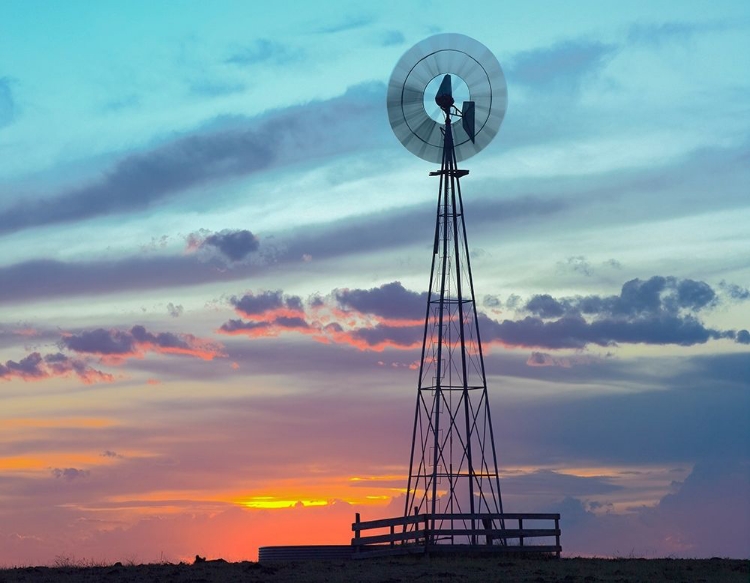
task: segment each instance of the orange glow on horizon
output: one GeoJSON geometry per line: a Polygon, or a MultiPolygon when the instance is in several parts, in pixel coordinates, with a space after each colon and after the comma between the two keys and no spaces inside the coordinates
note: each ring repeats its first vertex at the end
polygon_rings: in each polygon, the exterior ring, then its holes
{"type": "Polygon", "coordinates": [[[99,454],[75,453],[51,453],[51,454],[40,456],[18,456],[0,457],[0,471],[39,471],[41,470],[50,471],[54,468],[67,468],[73,465],[80,466],[85,466],[100,465],[107,462],[107,458],[103,457],[99,454]]]}
{"type": "Polygon", "coordinates": [[[116,426],[118,423],[110,419],[105,418],[83,417],[62,417],[60,418],[17,418],[3,419],[0,427],[0,431],[7,430],[14,430],[22,428],[31,428],[35,429],[42,428],[103,428],[116,426]]]}

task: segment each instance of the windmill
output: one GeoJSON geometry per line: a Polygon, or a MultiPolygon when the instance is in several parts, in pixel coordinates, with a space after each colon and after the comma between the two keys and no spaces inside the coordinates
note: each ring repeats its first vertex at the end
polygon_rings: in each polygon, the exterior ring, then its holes
{"type": "Polygon", "coordinates": [[[424,328],[404,515],[427,515],[427,531],[434,533],[432,543],[478,543],[476,534],[458,536],[457,531],[475,532],[479,522],[484,529],[504,528],[503,520],[487,517],[503,514],[500,484],[466,228],[460,179],[470,173],[456,165],[486,147],[499,130],[507,105],[507,91],[502,69],[493,54],[478,41],[459,34],[439,34],[424,40],[405,53],[394,69],[388,87],[387,105],[390,123],[396,136],[408,150],[426,161],[441,164],[440,170],[429,174],[439,178],[439,185],[429,289],[424,328]]]}

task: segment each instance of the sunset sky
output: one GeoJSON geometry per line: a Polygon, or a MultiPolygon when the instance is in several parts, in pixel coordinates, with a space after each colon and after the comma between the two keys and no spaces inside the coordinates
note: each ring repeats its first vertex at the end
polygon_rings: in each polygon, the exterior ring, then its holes
{"type": "Polygon", "coordinates": [[[500,133],[484,151],[460,165],[472,171],[462,183],[505,510],[562,512],[562,546],[567,555],[627,556],[750,557],[750,3],[737,2],[324,2],[42,2],[11,0],[0,2],[0,566],[48,564],[63,556],[108,561],[179,561],[198,554],[235,560],[256,558],[258,545],[349,542],[355,511],[365,520],[402,513],[438,185],[430,164],[410,154],[391,133],[385,106],[386,85],[394,64],[412,45],[437,32],[465,33],[491,48],[506,73],[509,106],[500,133]]]}

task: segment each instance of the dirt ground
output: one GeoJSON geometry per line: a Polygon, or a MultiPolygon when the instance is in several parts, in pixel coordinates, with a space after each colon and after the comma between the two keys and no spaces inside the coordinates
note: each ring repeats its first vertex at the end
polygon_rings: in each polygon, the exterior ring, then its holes
{"type": "Polygon", "coordinates": [[[748,583],[750,579],[750,561],[722,559],[693,560],[665,559],[521,559],[446,557],[401,557],[397,558],[342,561],[317,561],[261,564],[252,562],[228,563],[220,560],[196,564],[156,564],[125,566],[119,565],[88,567],[24,567],[0,570],[0,583],[82,583],[103,581],[109,583],[179,583],[183,582],[210,583],[238,582],[269,583],[291,582],[300,583],[348,583],[352,582],[375,583],[443,582],[488,583],[627,583],[663,581],[693,583],[748,583]]]}

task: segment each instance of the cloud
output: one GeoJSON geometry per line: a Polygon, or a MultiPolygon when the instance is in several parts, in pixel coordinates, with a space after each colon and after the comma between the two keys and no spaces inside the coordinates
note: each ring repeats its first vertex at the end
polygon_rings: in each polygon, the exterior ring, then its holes
{"type": "Polygon", "coordinates": [[[381,45],[387,47],[392,46],[399,45],[403,44],[406,40],[402,32],[395,30],[390,30],[385,32],[380,35],[380,41],[381,45]]]}
{"type": "Polygon", "coordinates": [[[400,282],[395,281],[367,290],[357,289],[353,290],[343,289],[334,291],[334,297],[341,307],[345,309],[352,309],[364,314],[371,314],[386,320],[398,320],[422,322],[427,303],[427,292],[419,293],[405,289],[400,282]]]}
{"type": "MultiPolygon", "coordinates": [[[[559,271],[563,272],[567,271],[580,274],[587,277],[592,277],[598,269],[597,269],[583,256],[575,256],[567,258],[564,262],[561,261],[556,264],[559,271]]],[[[621,269],[622,266],[620,262],[614,259],[610,259],[600,263],[599,266],[610,269],[621,269]]]]}
{"type": "Polygon", "coordinates": [[[171,317],[176,318],[180,317],[184,312],[184,307],[181,305],[175,305],[171,302],[167,304],[167,311],[171,317]]]}
{"type": "Polygon", "coordinates": [[[275,65],[281,65],[292,62],[301,60],[304,56],[304,52],[300,49],[293,49],[288,46],[266,38],[260,38],[245,46],[237,49],[225,61],[224,63],[241,66],[251,66],[263,63],[272,63],[275,65]]]}
{"type": "Polygon", "coordinates": [[[726,282],[723,280],[718,284],[723,293],[733,300],[742,301],[750,299],[750,289],[742,287],[736,284],[726,282]]]}
{"type": "Polygon", "coordinates": [[[114,382],[114,376],[92,368],[84,359],[71,358],[61,353],[48,354],[43,356],[38,352],[33,352],[17,362],[9,360],[4,364],[0,363],[0,379],[9,381],[15,378],[27,381],[36,381],[58,377],[68,377],[74,375],[85,384],[91,384],[99,382],[114,382]]]}
{"type": "MultiPolygon", "coordinates": [[[[435,205],[422,204],[367,216],[310,226],[306,229],[279,233],[264,239],[264,247],[270,254],[259,262],[242,261],[228,262],[219,249],[213,248],[220,257],[203,253],[174,256],[166,255],[132,256],[123,258],[82,261],[32,260],[0,267],[0,301],[26,302],[51,297],[100,294],[181,286],[244,279],[263,271],[265,263],[273,263],[276,269],[285,265],[295,266],[309,255],[318,260],[380,251],[431,240],[435,205]],[[37,285],[42,276],[47,285],[37,285]],[[276,248],[270,242],[273,238],[277,241],[276,248]]],[[[500,222],[515,224],[522,220],[532,220],[558,215],[569,208],[570,203],[562,200],[547,201],[531,196],[521,196],[514,199],[481,199],[474,202],[475,226],[496,225],[500,222]]],[[[197,246],[211,233],[207,231],[192,233],[193,244],[197,246]]],[[[145,250],[149,251],[165,246],[165,239],[150,241],[145,250]]],[[[193,245],[188,235],[188,250],[196,250],[193,245]]]]}
{"type": "Polygon", "coordinates": [[[342,96],[326,101],[319,101],[271,112],[252,119],[222,120],[211,129],[203,129],[169,141],[149,150],[128,155],[103,172],[100,178],[43,198],[24,197],[10,206],[0,210],[0,234],[46,225],[75,222],[99,216],[140,212],[191,188],[245,175],[302,160],[357,150],[383,139],[386,130],[372,132],[372,128],[383,126],[378,123],[384,86],[376,82],[350,87],[342,96]],[[366,127],[368,131],[356,131],[366,127]]]}
{"type": "Polygon", "coordinates": [[[52,475],[57,479],[62,479],[66,481],[71,481],[87,477],[90,475],[90,471],[73,468],[66,468],[62,469],[58,468],[53,468],[51,471],[52,475]]]}
{"type": "Polygon", "coordinates": [[[694,317],[661,316],[631,321],[606,318],[589,322],[581,316],[574,315],[562,317],[553,321],[546,321],[539,317],[527,317],[521,320],[505,320],[499,323],[480,314],[480,325],[484,339],[501,342],[508,345],[531,347],[542,347],[554,349],[571,348],[581,349],[592,343],[601,346],[611,346],[623,343],[632,344],[672,344],[686,346],[704,343],[711,339],[734,338],[736,332],[715,330],[706,327],[694,317]]]}
{"type": "MultiPolygon", "coordinates": [[[[599,359],[584,367],[526,367],[530,376],[540,379],[554,389],[543,399],[523,402],[504,395],[502,390],[492,393],[493,418],[499,455],[505,464],[552,463],[581,464],[598,462],[604,464],[676,464],[719,456],[740,459],[748,459],[748,429],[744,419],[750,410],[747,372],[750,368],[750,353],[711,356],[661,358],[653,356],[636,359],[599,359]]],[[[493,370],[489,376],[506,387],[531,387],[508,362],[502,368],[491,359],[488,364],[493,370]]]]}
{"type": "Polygon", "coordinates": [[[300,317],[303,313],[303,304],[300,296],[284,296],[280,290],[275,291],[266,291],[256,294],[248,293],[239,298],[235,296],[230,299],[230,303],[244,316],[264,320],[274,319],[280,316],[293,317],[300,317]]]}
{"type": "Polygon", "coordinates": [[[569,368],[576,365],[590,364],[595,358],[591,356],[581,355],[561,357],[555,356],[543,352],[533,351],[526,362],[527,366],[536,367],[558,367],[569,368]]]}
{"type": "Polygon", "coordinates": [[[697,22],[669,21],[660,23],[651,23],[639,22],[631,25],[628,30],[627,37],[628,42],[656,46],[675,40],[682,42],[688,41],[698,34],[714,32],[722,32],[732,27],[728,22],[707,21],[697,22]]]}
{"type": "Polygon", "coordinates": [[[515,475],[511,474],[502,477],[502,488],[503,494],[514,496],[522,495],[527,496],[589,496],[605,494],[623,490],[622,486],[615,484],[612,480],[602,476],[580,476],[562,473],[546,469],[542,469],[515,475]]]}
{"type": "Polygon", "coordinates": [[[673,277],[654,276],[647,280],[633,279],[623,285],[619,296],[586,296],[556,300],[547,294],[534,296],[527,302],[525,309],[533,314],[546,318],[580,314],[632,318],[662,314],[676,315],[685,310],[696,311],[715,306],[718,299],[713,289],[707,283],[688,279],[680,279],[673,277]]]}
{"type": "Polygon", "coordinates": [[[262,337],[277,336],[283,332],[297,332],[305,334],[315,332],[317,328],[310,325],[306,320],[305,307],[300,296],[286,296],[280,291],[265,291],[257,293],[249,292],[240,297],[234,296],[230,299],[230,303],[241,316],[250,320],[249,322],[238,319],[232,319],[224,323],[218,331],[222,333],[235,335],[240,334],[252,337],[262,337]]]}
{"type": "MultiPolygon", "coordinates": [[[[731,339],[745,344],[748,331],[720,330],[707,327],[698,319],[697,314],[716,305],[718,297],[707,283],[689,279],[655,276],[647,280],[634,279],[623,284],[620,294],[611,296],[585,296],[557,299],[547,294],[533,296],[522,308],[533,315],[514,320],[497,321],[484,313],[479,313],[479,324],[483,340],[513,346],[559,349],[584,349],[587,345],[610,346],[621,344],[672,344],[686,346],[705,343],[715,339],[731,339]]],[[[285,297],[281,291],[252,293],[230,299],[238,314],[252,321],[231,320],[222,325],[219,332],[257,337],[276,336],[287,330],[312,335],[317,341],[349,344],[362,350],[411,349],[421,344],[427,294],[407,290],[398,282],[391,282],[372,289],[337,289],[327,298],[313,297],[306,304],[297,296],[285,297]]],[[[537,351],[528,361],[529,366],[551,365],[568,366],[587,363],[587,358],[554,358],[537,351]]]]}
{"type": "MultiPolygon", "coordinates": [[[[305,231],[278,235],[284,241],[279,250],[279,260],[298,260],[306,254],[316,259],[336,257],[363,252],[368,253],[396,248],[432,240],[434,233],[435,206],[432,202],[389,211],[345,219],[308,227],[305,231]]],[[[527,221],[536,221],[557,216],[573,208],[571,202],[563,199],[548,200],[535,196],[524,194],[511,199],[494,197],[477,199],[472,202],[472,227],[479,229],[490,226],[494,228],[499,223],[515,225],[527,221]]]]}
{"type": "Polygon", "coordinates": [[[480,316],[484,338],[512,345],[554,348],[583,348],[589,344],[607,346],[623,343],[672,344],[687,346],[704,343],[712,339],[728,338],[741,342],[744,337],[743,331],[719,330],[707,327],[695,315],[718,304],[717,293],[706,282],[670,277],[655,276],[647,280],[634,279],[623,284],[620,294],[611,296],[585,296],[557,299],[547,294],[535,295],[525,303],[524,309],[533,315],[520,320],[494,321],[484,315],[480,316]]]}
{"type": "Polygon", "coordinates": [[[224,82],[216,80],[203,79],[194,81],[190,83],[189,88],[190,93],[200,96],[211,97],[217,97],[244,92],[247,88],[244,84],[233,82],[224,82]]]}
{"type": "Polygon", "coordinates": [[[135,256],[119,259],[107,259],[71,262],[48,260],[33,260],[6,266],[0,268],[0,301],[32,301],[45,298],[81,295],[96,295],[104,293],[120,293],[131,290],[154,289],[221,281],[230,281],[244,278],[257,271],[257,267],[240,263],[234,264],[232,269],[225,269],[225,263],[206,262],[195,256],[160,256],[151,257],[135,256]],[[47,285],[39,286],[40,277],[47,285]]]}
{"type": "Polygon", "coordinates": [[[141,324],[132,327],[129,331],[99,328],[77,334],[66,334],[61,341],[62,345],[75,352],[100,356],[104,362],[116,364],[127,358],[141,358],[148,352],[191,356],[206,360],[212,360],[217,357],[224,356],[222,345],[212,340],[201,339],[191,334],[166,332],[150,333],[141,324]]]}
{"type": "Polygon", "coordinates": [[[617,46],[596,41],[578,40],[570,40],[557,43],[549,47],[529,50],[518,53],[512,58],[508,73],[508,79],[536,90],[560,89],[570,91],[577,91],[585,81],[599,74],[618,50],[617,46]]]}
{"type": "Polygon", "coordinates": [[[546,509],[560,512],[565,552],[569,556],[581,554],[615,557],[630,555],[637,557],[721,557],[748,558],[750,545],[750,524],[746,519],[750,514],[750,503],[746,494],[750,486],[750,467],[746,461],[720,459],[713,461],[698,461],[684,482],[674,484],[674,492],[666,495],[654,506],[633,507],[626,514],[593,512],[598,506],[582,499],[570,496],[546,509]]]}
{"type": "Polygon", "coordinates": [[[13,81],[8,77],[0,77],[0,128],[9,125],[14,119],[16,115],[16,106],[11,87],[13,81]]]}
{"type": "Polygon", "coordinates": [[[333,34],[362,28],[374,22],[374,20],[371,16],[363,15],[349,15],[341,19],[337,23],[327,26],[319,27],[316,32],[320,34],[333,34]]]}
{"type": "Polygon", "coordinates": [[[330,296],[324,299],[315,295],[306,302],[297,296],[286,296],[280,291],[249,292],[241,297],[231,297],[230,302],[238,313],[249,321],[238,319],[230,319],[219,328],[218,332],[226,334],[240,334],[255,338],[276,336],[286,332],[294,332],[312,336],[314,340],[324,343],[345,344],[364,350],[382,351],[386,348],[412,349],[419,345],[423,328],[421,317],[425,309],[426,295],[408,291],[397,281],[367,290],[334,290],[330,296]]]}
{"type": "Polygon", "coordinates": [[[260,245],[258,239],[253,233],[248,230],[237,230],[225,229],[217,233],[207,234],[203,232],[191,233],[188,237],[188,250],[195,250],[201,249],[218,251],[223,257],[231,262],[236,262],[244,260],[252,253],[258,250],[260,245]]]}
{"type": "Polygon", "coordinates": [[[273,156],[269,143],[260,131],[225,130],[218,132],[190,135],[165,144],[150,151],[127,156],[112,167],[99,179],[88,184],[64,191],[51,198],[39,199],[26,199],[0,212],[0,234],[37,226],[77,221],[107,214],[118,214],[145,210],[155,202],[182,190],[214,180],[223,179],[269,167],[273,156]]]}

